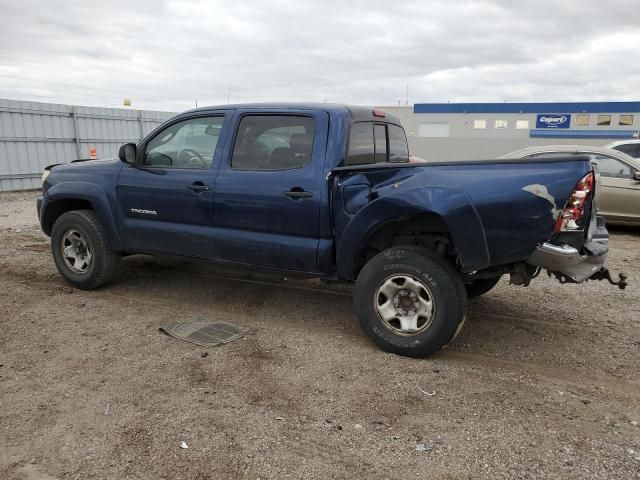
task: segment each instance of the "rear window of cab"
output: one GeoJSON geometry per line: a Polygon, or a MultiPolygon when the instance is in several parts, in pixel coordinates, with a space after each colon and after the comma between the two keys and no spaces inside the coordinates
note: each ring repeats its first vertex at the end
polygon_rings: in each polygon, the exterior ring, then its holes
{"type": "Polygon", "coordinates": [[[403,128],[395,124],[372,122],[357,122],[352,124],[350,133],[348,155],[346,165],[361,165],[391,162],[408,162],[410,158],[406,136],[403,128]]]}

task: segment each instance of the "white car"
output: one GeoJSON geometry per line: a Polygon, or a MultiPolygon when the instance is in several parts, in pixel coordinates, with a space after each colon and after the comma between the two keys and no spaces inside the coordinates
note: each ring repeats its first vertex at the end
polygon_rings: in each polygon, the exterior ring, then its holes
{"type": "Polygon", "coordinates": [[[632,140],[626,140],[616,141],[608,144],[603,147],[617,150],[622,152],[632,157],[636,158],[640,158],[640,139],[636,139],[632,140]]]}
{"type": "Polygon", "coordinates": [[[633,225],[640,226],[640,160],[632,157],[618,150],[609,148],[581,145],[549,145],[524,148],[505,155],[499,158],[524,159],[543,157],[565,157],[573,155],[586,155],[591,157],[592,163],[597,165],[601,178],[601,193],[598,211],[610,224],[633,225]]]}

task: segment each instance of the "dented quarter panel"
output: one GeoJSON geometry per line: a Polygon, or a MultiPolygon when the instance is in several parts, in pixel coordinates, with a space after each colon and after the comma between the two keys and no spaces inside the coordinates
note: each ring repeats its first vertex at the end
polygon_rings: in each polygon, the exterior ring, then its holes
{"type": "Polygon", "coordinates": [[[577,183],[591,168],[589,163],[583,160],[572,162],[524,164],[510,164],[501,170],[496,164],[486,169],[487,183],[493,185],[466,184],[483,220],[493,264],[503,264],[524,260],[534,249],[536,245],[547,240],[551,237],[557,212],[561,210],[577,183]],[[550,198],[544,198],[522,189],[533,183],[545,186],[549,197],[553,198],[556,207],[550,204],[550,198]]]}
{"type": "Polygon", "coordinates": [[[425,212],[434,212],[444,219],[458,253],[462,271],[476,270],[525,260],[539,243],[549,240],[552,234],[554,221],[579,179],[591,169],[589,162],[579,159],[572,161],[527,163],[526,161],[423,165],[412,168],[388,168],[383,170],[357,173],[334,179],[334,214],[339,274],[346,276],[351,271],[360,247],[367,237],[367,233],[388,221],[425,212]]]}
{"type": "Polygon", "coordinates": [[[346,206],[344,215],[337,214],[337,222],[342,228],[336,239],[338,256],[338,272],[342,277],[349,278],[354,276],[358,254],[369,237],[379,228],[387,223],[425,213],[432,213],[441,216],[457,246],[462,270],[469,271],[485,268],[489,265],[489,255],[481,221],[467,194],[460,190],[442,185],[434,185],[427,189],[422,185],[420,175],[409,175],[405,169],[397,178],[376,174],[364,175],[364,179],[355,179],[356,188],[346,188],[347,197],[342,199],[346,206]],[[366,198],[377,197],[361,206],[366,191],[366,198]],[[362,187],[366,178],[372,187],[366,189],[362,187]],[[357,196],[352,192],[357,188],[362,188],[361,192],[357,196]],[[355,214],[348,213],[357,210],[355,214]],[[382,179],[380,183],[375,182],[382,179]]]}

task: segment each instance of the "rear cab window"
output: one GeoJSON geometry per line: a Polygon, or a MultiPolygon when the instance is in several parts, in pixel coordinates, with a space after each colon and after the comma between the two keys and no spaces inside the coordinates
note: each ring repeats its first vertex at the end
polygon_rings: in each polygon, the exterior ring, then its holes
{"type": "Polygon", "coordinates": [[[375,157],[374,163],[383,163],[388,161],[388,152],[387,141],[386,126],[383,124],[374,124],[375,157]]]}
{"type": "Polygon", "coordinates": [[[389,152],[389,162],[409,162],[409,153],[408,144],[405,132],[403,128],[399,126],[391,124],[388,124],[389,152]]]}
{"type": "Polygon", "coordinates": [[[349,139],[349,148],[348,152],[347,165],[361,165],[374,163],[375,147],[374,141],[373,122],[359,122],[352,124],[349,139]]]}
{"type": "Polygon", "coordinates": [[[351,127],[346,166],[393,162],[409,162],[409,151],[405,132],[403,128],[394,124],[370,121],[354,122],[351,127]]]}

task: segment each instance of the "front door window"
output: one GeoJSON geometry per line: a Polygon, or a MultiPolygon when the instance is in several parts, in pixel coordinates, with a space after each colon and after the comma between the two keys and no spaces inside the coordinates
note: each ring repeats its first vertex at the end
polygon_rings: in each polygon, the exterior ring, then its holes
{"type": "Polygon", "coordinates": [[[146,167],[178,168],[195,169],[206,169],[210,167],[225,117],[219,116],[217,117],[205,117],[193,118],[176,123],[166,128],[149,141],[146,146],[142,161],[142,165],[146,167]]]}

